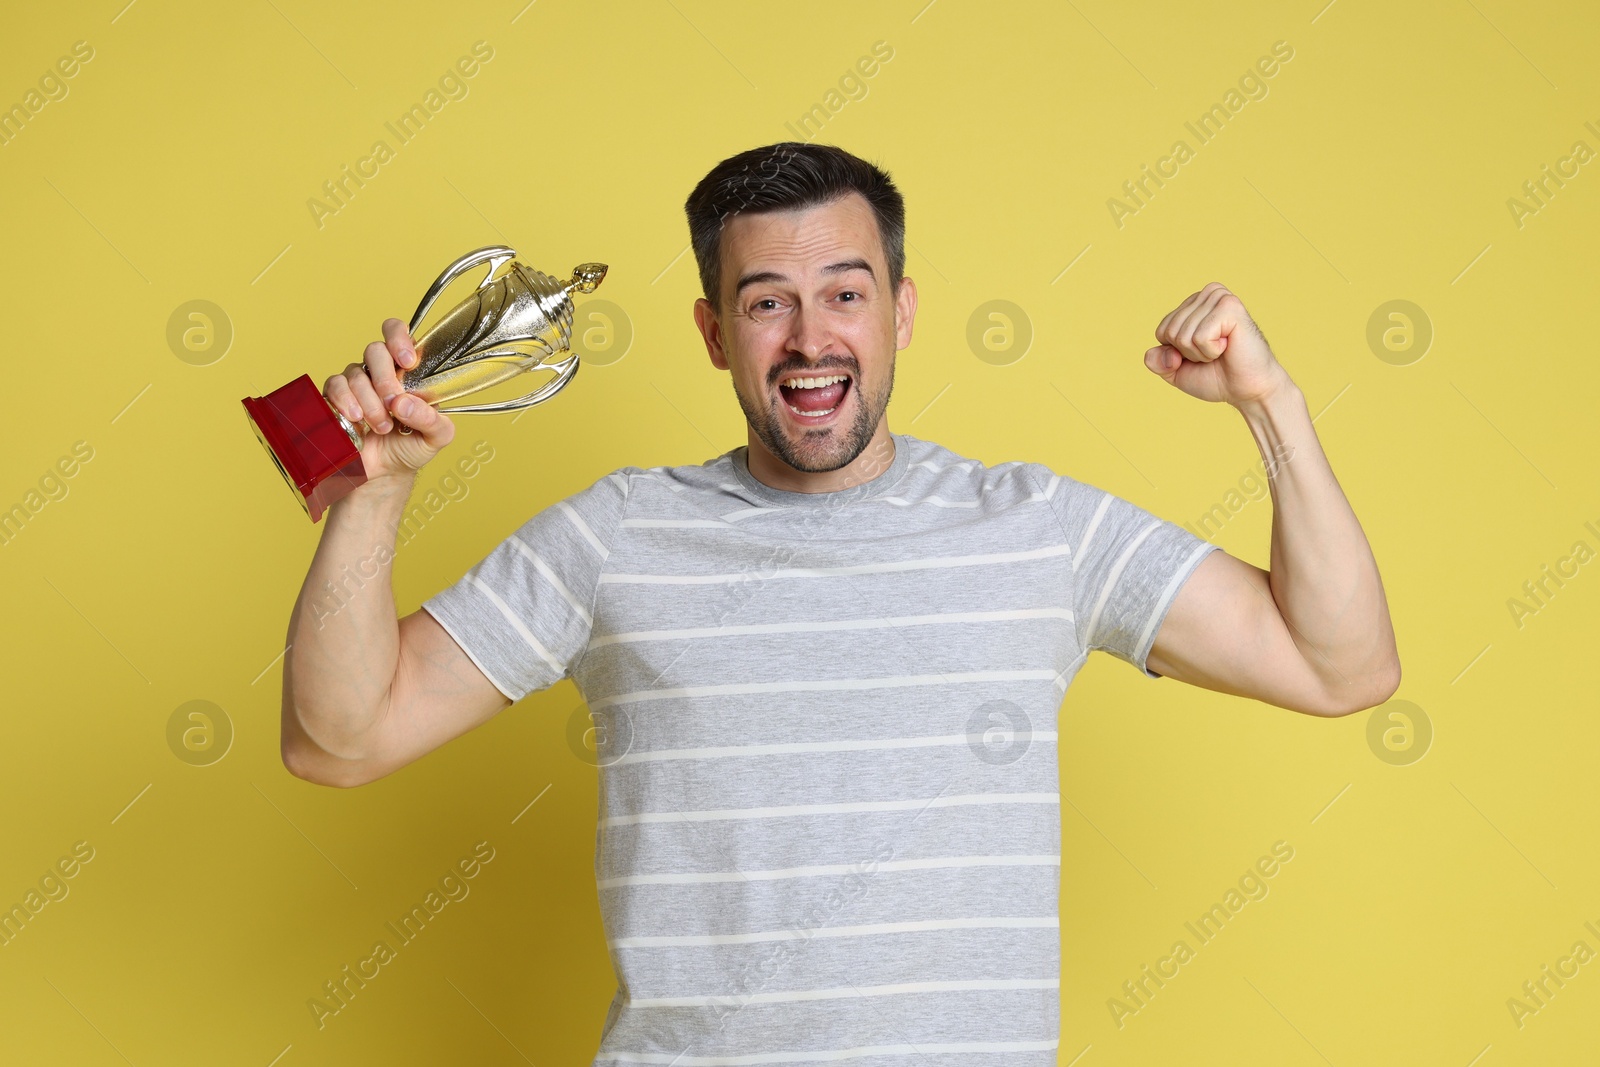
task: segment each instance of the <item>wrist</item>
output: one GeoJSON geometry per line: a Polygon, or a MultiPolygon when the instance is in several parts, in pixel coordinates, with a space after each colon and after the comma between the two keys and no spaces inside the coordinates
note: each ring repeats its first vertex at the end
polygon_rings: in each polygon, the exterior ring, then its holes
{"type": "Polygon", "coordinates": [[[1239,401],[1234,405],[1247,420],[1251,421],[1274,417],[1305,403],[1303,393],[1281,366],[1279,376],[1272,386],[1255,396],[1239,401]]]}
{"type": "Polygon", "coordinates": [[[354,493],[364,493],[369,497],[398,495],[409,496],[418,475],[418,469],[407,468],[403,470],[368,478],[354,493]]]}
{"type": "Polygon", "coordinates": [[[1311,424],[1303,394],[1293,382],[1286,379],[1285,384],[1270,392],[1238,406],[1265,465],[1270,484],[1275,487],[1279,471],[1294,457],[1297,443],[1306,443],[1311,424]]]}
{"type": "Polygon", "coordinates": [[[377,517],[397,516],[404,508],[410,497],[416,478],[416,470],[410,470],[369,478],[330,507],[330,517],[356,516],[377,517]]]}

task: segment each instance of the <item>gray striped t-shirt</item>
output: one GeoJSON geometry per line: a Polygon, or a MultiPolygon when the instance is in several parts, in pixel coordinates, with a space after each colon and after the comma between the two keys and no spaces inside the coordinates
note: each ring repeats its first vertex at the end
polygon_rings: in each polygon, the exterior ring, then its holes
{"type": "Polygon", "coordinates": [[[599,813],[595,869],[605,934],[618,982],[594,1063],[688,1066],[845,1062],[855,1067],[911,1067],[935,1052],[942,1067],[1054,1065],[1058,1040],[1060,827],[1057,711],[1088,650],[1105,650],[1154,678],[1144,660],[1177,590],[1213,545],[1117,496],[1030,462],[985,466],[931,442],[896,433],[893,460],[877,477],[837,493],[803,494],[769,488],[750,475],[743,446],[699,466],[623,468],[532,517],[458,581],[423,604],[500,690],[513,701],[571,676],[599,727],[599,813]]]}

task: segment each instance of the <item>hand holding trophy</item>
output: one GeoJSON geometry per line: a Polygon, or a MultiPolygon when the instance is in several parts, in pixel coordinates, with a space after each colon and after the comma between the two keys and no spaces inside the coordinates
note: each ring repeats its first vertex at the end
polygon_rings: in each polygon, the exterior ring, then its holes
{"type": "Polygon", "coordinates": [[[574,311],[571,293],[593,293],[605,276],[607,265],[589,262],[574,268],[572,279],[562,282],[514,261],[515,249],[494,245],[466,254],[444,270],[426,293],[406,329],[397,319],[385,322],[385,341],[368,345],[365,361],[329,378],[321,394],[307,374],[265,396],[242,401],[254,430],[314,523],[330,505],[368,480],[417,468],[452,439],[453,425],[424,406],[449,414],[521,410],[546,401],[567,385],[578,370],[578,355],[569,351],[574,311]],[[530,394],[504,402],[446,407],[438,406],[535,370],[551,370],[555,376],[530,394]],[[419,324],[450,282],[470,268],[486,262],[490,269],[473,294],[452,308],[412,342],[419,324]]]}
{"type": "Polygon", "coordinates": [[[382,324],[384,340],[370,343],[363,354],[363,361],[352,363],[326,380],[322,394],[329,404],[362,432],[361,462],[368,484],[393,475],[410,476],[453,440],[455,424],[437,409],[406,391],[398,373],[415,368],[418,362],[414,339],[404,321],[392,317],[382,324]]]}

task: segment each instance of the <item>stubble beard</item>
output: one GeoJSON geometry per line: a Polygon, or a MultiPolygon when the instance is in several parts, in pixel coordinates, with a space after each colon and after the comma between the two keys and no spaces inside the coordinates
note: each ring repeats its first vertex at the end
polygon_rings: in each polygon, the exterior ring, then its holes
{"type": "MultiPolygon", "coordinates": [[[[854,397],[855,415],[848,428],[841,434],[837,426],[811,431],[801,430],[801,441],[793,440],[784,433],[777,405],[783,402],[780,394],[771,400],[765,408],[758,407],[733,384],[736,397],[749,425],[757,437],[774,456],[796,470],[808,473],[831,472],[847,466],[865,451],[888,404],[894,381],[894,359],[890,360],[888,380],[878,396],[867,398],[864,393],[854,397]]],[[[860,374],[852,379],[851,392],[859,392],[860,374]]]]}

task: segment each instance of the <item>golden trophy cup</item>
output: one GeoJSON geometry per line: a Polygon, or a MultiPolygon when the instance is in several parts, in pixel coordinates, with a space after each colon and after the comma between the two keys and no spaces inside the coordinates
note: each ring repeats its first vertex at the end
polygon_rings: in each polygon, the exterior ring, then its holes
{"type": "MultiPolygon", "coordinates": [[[[570,349],[574,311],[572,293],[592,293],[606,276],[606,264],[581,263],[564,282],[515,261],[516,251],[508,246],[488,246],[466,254],[445,268],[427,291],[409,323],[419,362],[410,370],[397,369],[403,388],[446,414],[517,411],[545,402],[567,385],[578,370],[579,356],[570,349]],[[440,406],[535,370],[551,370],[555,376],[533,392],[504,402],[440,406]],[[465,272],[486,262],[490,269],[472,294],[446,312],[420,336],[416,329],[450,283],[465,272]]],[[[264,396],[241,400],[254,431],[313,522],[318,521],[329,506],[366,481],[360,453],[364,423],[353,424],[327,401],[307,374],[264,396]]]]}

